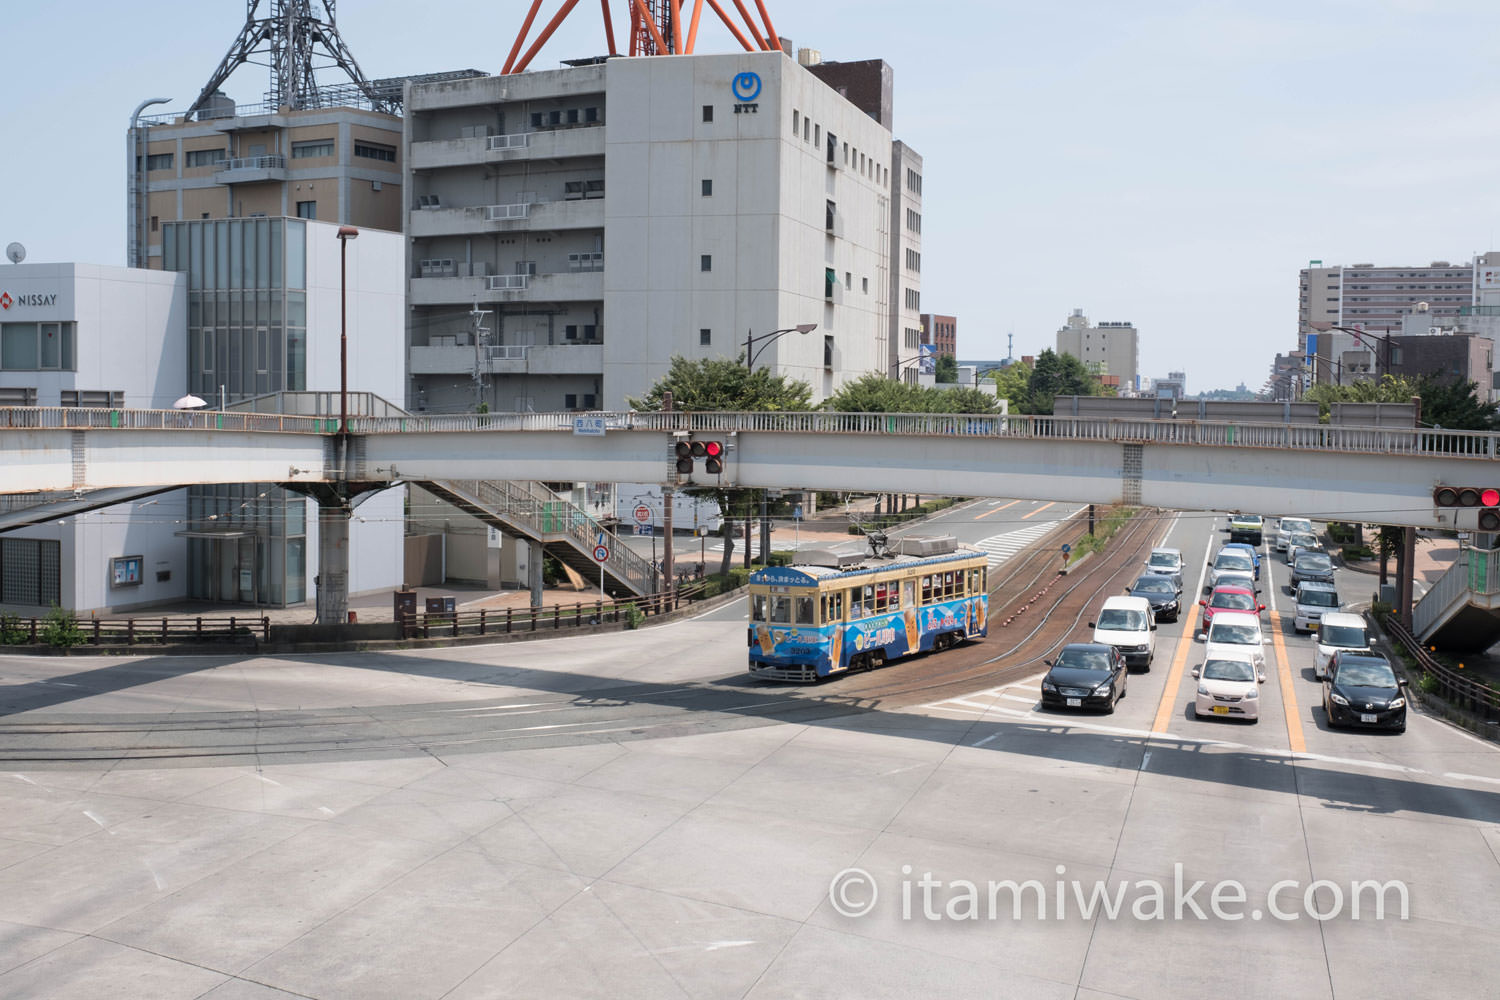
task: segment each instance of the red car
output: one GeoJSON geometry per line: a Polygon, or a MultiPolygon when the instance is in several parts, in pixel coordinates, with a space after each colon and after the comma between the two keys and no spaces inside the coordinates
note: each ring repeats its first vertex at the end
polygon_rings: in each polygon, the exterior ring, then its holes
{"type": "Polygon", "coordinates": [[[1205,629],[1211,622],[1215,611],[1220,610],[1243,612],[1257,614],[1265,610],[1265,605],[1258,602],[1253,591],[1241,587],[1221,586],[1214,588],[1207,600],[1200,600],[1199,604],[1203,609],[1203,622],[1205,629]]]}

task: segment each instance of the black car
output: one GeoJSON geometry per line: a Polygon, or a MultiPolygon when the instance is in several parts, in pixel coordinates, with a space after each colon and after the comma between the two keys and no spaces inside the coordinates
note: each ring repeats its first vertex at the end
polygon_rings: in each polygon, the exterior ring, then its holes
{"type": "Polygon", "coordinates": [[[1388,660],[1379,653],[1366,650],[1339,649],[1333,654],[1323,681],[1323,705],[1330,726],[1364,726],[1405,732],[1407,712],[1405,690],[1407,682],[1396,678],[1388,660]]]}
{"type": "Polygon", "coordinates": [[[1161,574],[1148,573],[1141,576],[1124,592],[1130,596],[1145,598],[1149,603],[1156,619],[1160,621],[1168,620],[1177,622],[1180,612],[1180,604],[1179,593],[1173,578],[1161,574]]]}
{"type": "Polygon", "coordinates": [[[1060,650],[1055,660],[1047,661],[1050,669],[1041,682],[1042,706],[1052,708],[1075,707],[1099,708],[1111,713],[1119,699],[1125,696],[1127,674],[1125,660],[1117,647],[1100,643],[1069,643],[1060,650]]]}

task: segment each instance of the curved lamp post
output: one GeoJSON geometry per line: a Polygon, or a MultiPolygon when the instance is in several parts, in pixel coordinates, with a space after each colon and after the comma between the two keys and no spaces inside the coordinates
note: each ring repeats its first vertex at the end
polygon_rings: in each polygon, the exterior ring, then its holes
{"type": "Polygon", "coordinates": [[[757,336],[747,331],[746,351],[747,367],[753,371],[754,367],[754,361],[769,343],[788,333],[806,334],[816,329],[819,324],[811,323],[773,331],[757,336]],[[762,346],[752,352],[752,346],[758,342],[762,346]]]}

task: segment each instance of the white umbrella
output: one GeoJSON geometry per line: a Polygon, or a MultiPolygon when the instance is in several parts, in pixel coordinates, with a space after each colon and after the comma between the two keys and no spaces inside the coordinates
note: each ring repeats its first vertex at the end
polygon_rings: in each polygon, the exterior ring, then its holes
{"type": "Polygon", "coordinates": [[[172,404],[174,409],[193,409],[203,407],[207,405],[206,401],[196,395],[188,394],[178,399],[172,404]]]}

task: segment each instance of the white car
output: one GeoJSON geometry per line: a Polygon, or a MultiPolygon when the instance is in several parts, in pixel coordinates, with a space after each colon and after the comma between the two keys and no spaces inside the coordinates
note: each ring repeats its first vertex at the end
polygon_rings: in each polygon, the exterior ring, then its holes
{"type": "Polygon", "coordinates": [[[1366,623],[1361,615],[1342,612],[1333,612],[1322,615],[1316,631],[1315,675],[1320,681],[1325,677],[1330,660],[1338,649],[1364,650],[1370,647],[1366,623]]]}
{"type": "Polygon", "coordinates": [[[1248,656],[1242,653],[1225,653],[1218,655],[1210,654],[1201,666],[1193,669],[1192,675],[1198,681],[1193,711],[1196,717],[1213,716],[1233,717],[1257,721],[1259,716],[1259,685],[1265,681],[1265,676],[1248,656]]]}
{"type": "Polygon", "coordinates": [[[1219,611],[1215,614],[1207,631],[1198,635],[1198,640],[1206,642],[1205,661],[1215,659],[1249,658],[1254,665],[1259,676],[1263,678],[1265,659],[1263,647],[1266,640],[1263,635],[1259,615],[1242,612],[1219,611]]]}
{"type": "Polygon", "coordinates": [[[1113,596],[1106,599],[1098,615],[1097,622],[1090,622],[1089,627],[1094,629],[1093,642],[1114,646],[1120,650],[1128,666],[1141,666],[1148,670],[1154,657],[1156,624],[1149,602],[1143,597],[1113,596]]]}
{"type": "Polygon", "coordinates": [[[1308,518],[1284,517],[1279,519],[1276,537],[1276,550],[1280,552],[1287,552],[1290,535],[1294,533],[1313,533],[1312,523],[1308,518]]]}

